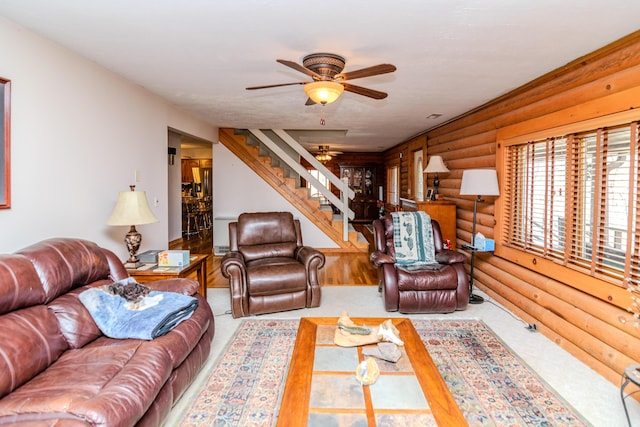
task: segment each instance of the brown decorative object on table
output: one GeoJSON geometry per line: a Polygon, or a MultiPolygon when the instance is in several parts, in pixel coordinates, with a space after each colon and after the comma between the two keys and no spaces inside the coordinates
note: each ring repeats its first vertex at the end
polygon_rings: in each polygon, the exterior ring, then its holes
{"type": "Polygon", "coordinates": [[[107,225],[117,226],[126,225],[130,225],[130,230],[126,235],[124,240],[127,246],[130,257],[125,263],[125,268],[138,268],[141,264],[136,255],[143,237],[135,228],[136,225],[148,224],[158,222],[158,220],[151,211],[147,201],[145,192],[135,191],[135,185],[130,185],[130,192],[120,192],[115,208],[111,215],[107,221],[107,225]]]}

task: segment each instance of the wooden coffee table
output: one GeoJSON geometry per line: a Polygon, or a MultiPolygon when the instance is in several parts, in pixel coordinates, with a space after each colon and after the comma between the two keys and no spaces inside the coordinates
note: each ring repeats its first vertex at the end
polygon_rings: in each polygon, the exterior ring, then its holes
{"type": "MultiPolygon", "coordinates": [[[[354,376],[358,362],[364,360],[361,347],[344,348],[334,344],[333,340],[338,318],[301,318],[300,323],[279,413],[277,426],[351,425],[355,424],[373,426],[380,424],[415,425],[464,426],[468,425],[413,325],[408,318],[393,318],[392,322],[399,331],[400,337],[404,342],[403,356],[396,364],[377,360],[381,373],[377,381],[370,386],[362,386],[354,376]]],[[[382,318],[351,318],[357,325],[378,326],[386,319],[382,318]]]]}

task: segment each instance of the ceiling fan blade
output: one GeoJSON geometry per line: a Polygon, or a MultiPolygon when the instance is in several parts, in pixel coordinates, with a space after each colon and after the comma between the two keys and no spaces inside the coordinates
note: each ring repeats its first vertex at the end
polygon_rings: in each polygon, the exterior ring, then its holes
{"type": "Polygon", "coordinates": [[[307,106],[315,105],[316,103],[310,98],[308,98],[305,104],[307,106]]]}
{"type": "Polygon", "coordinates": [[[303,85],[306,83],[302,82],[297,82],[293,83],[287,83],[279,84],[265,85],[261,86],[247,87],[246,90],[252,90],[270,88],[283,86],[296,85],[303,85]]]}
{"type": "Polygon", "coordinates": [[[340,83],[344,86],[345,90],[354,93],[368,97],[376,99],[385,99],[388,95],[387,93],[378,91],[371,89],[345,83],[340,83]]]}
{"type": "Polygon", "coordinates": [[[278,62],[293,69],[303,73],[314,78],[315,79],[320,79],[323,77],[311,70],[295,62],[286,60],[278,59],[277,58],[277,62],[278,62]]]}
{"type": "Polygon", "coordinates": [[[339,74],[334,77],[334,80],[351,80],[371,76],[389,73],[396,71],[396,66],[389,64],[380,64],[378,65],[369,67],[358,70],[348,72],[339,74]]]}

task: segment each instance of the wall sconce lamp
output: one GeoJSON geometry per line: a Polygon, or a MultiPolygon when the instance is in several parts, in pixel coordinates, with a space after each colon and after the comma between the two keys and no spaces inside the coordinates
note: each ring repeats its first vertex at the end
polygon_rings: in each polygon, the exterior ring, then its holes
{"type": "Polygon", "coordinates": [[[344,90],[344,86],[342,84],[330,81],[314,81],[316,82],[305,83],[303,89],[309,98],[316,103],[321,104],[329,104],[337,100],[344,90]]]}
{"type": "Polygon", "coordinates": [[[473,214],[472,237],[471,247],[463,246],[463,248],[471,250],[471,260],[469,286],[470,286],[470,303],[477,304],[484,302],[484,300],[481,296],[473,294],[474,266],[476,248],[475,244],[476,230],[477,202],[483,202],[482,195],[491,196],[498,196],[500,195],[497,177],[497,172],[493,169],[474,169],[463,171],[462,182],[461,181],[460,195],[475,195],[473,214]]]}
{"type": "Polygon", "coordinates": [[[168,147],[168,164],[170,165],[174,165],[175,160],[175,156],[177,151],[175,147],[168,147]]]}
{"type": "Polygon", "coordinates": [[[431,173],[435,173],[434,184],[434,192],[432,193],[431,200],[436,200],[437,198],[439,183],[438,173],[446,173],[450,172],[448,168],[445,165],[441,156],[434,155],[430,157],[429,162],[427,166],[423,171],[424,174],[431,173]]]}
{"type": "Polygon", "coordinates": [[[125,268],[138,268],[141,264],[136,254],[140,246],[142,239],[141,235],[134,226],[159,222],[150,209],[147,200],[145,191],[135,191],[135,185],[130,185],[130,191],[120,192],[118,198],[116,205],[111,215],[107,221],[107,225],[116,226],[130,225],[130,230],[126,235],[124,240],[127,246],[130,257],[125,263],[125,268]]]}

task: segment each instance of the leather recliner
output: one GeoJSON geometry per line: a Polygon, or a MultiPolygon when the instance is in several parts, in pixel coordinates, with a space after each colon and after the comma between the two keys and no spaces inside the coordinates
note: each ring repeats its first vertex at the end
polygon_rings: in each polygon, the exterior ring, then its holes
{"type": "Polygon", "coordinates": [[[466,257],[463,253],[443,249],[442,235],[437,221],[431,220],[434,240],[435,256],[438,263],[424,266],[396,266],[395,259],[393,220],[389,214],[373,222],[375,250],[369,258],[378,271],[379,284],[382,292],[386,311],[398,311],[404,313],[446,313],[465,309],[469,301],[469,285],[464,265],[466,257]]]}
{"type": "Polygon", "coordinates": [[[262,213],[242,213],[237,221],[229,224],[230,250],[221,260],[221,273],[229,280],[230,286],[232,314],[234,318],[309,307],[319,307],[321,292],[318,280],[318,270],[324,266],[325,258],[323,253],[313,248],[303,245],[299,219],[295,220],[290,212],[266,212],[262,213]]]}

